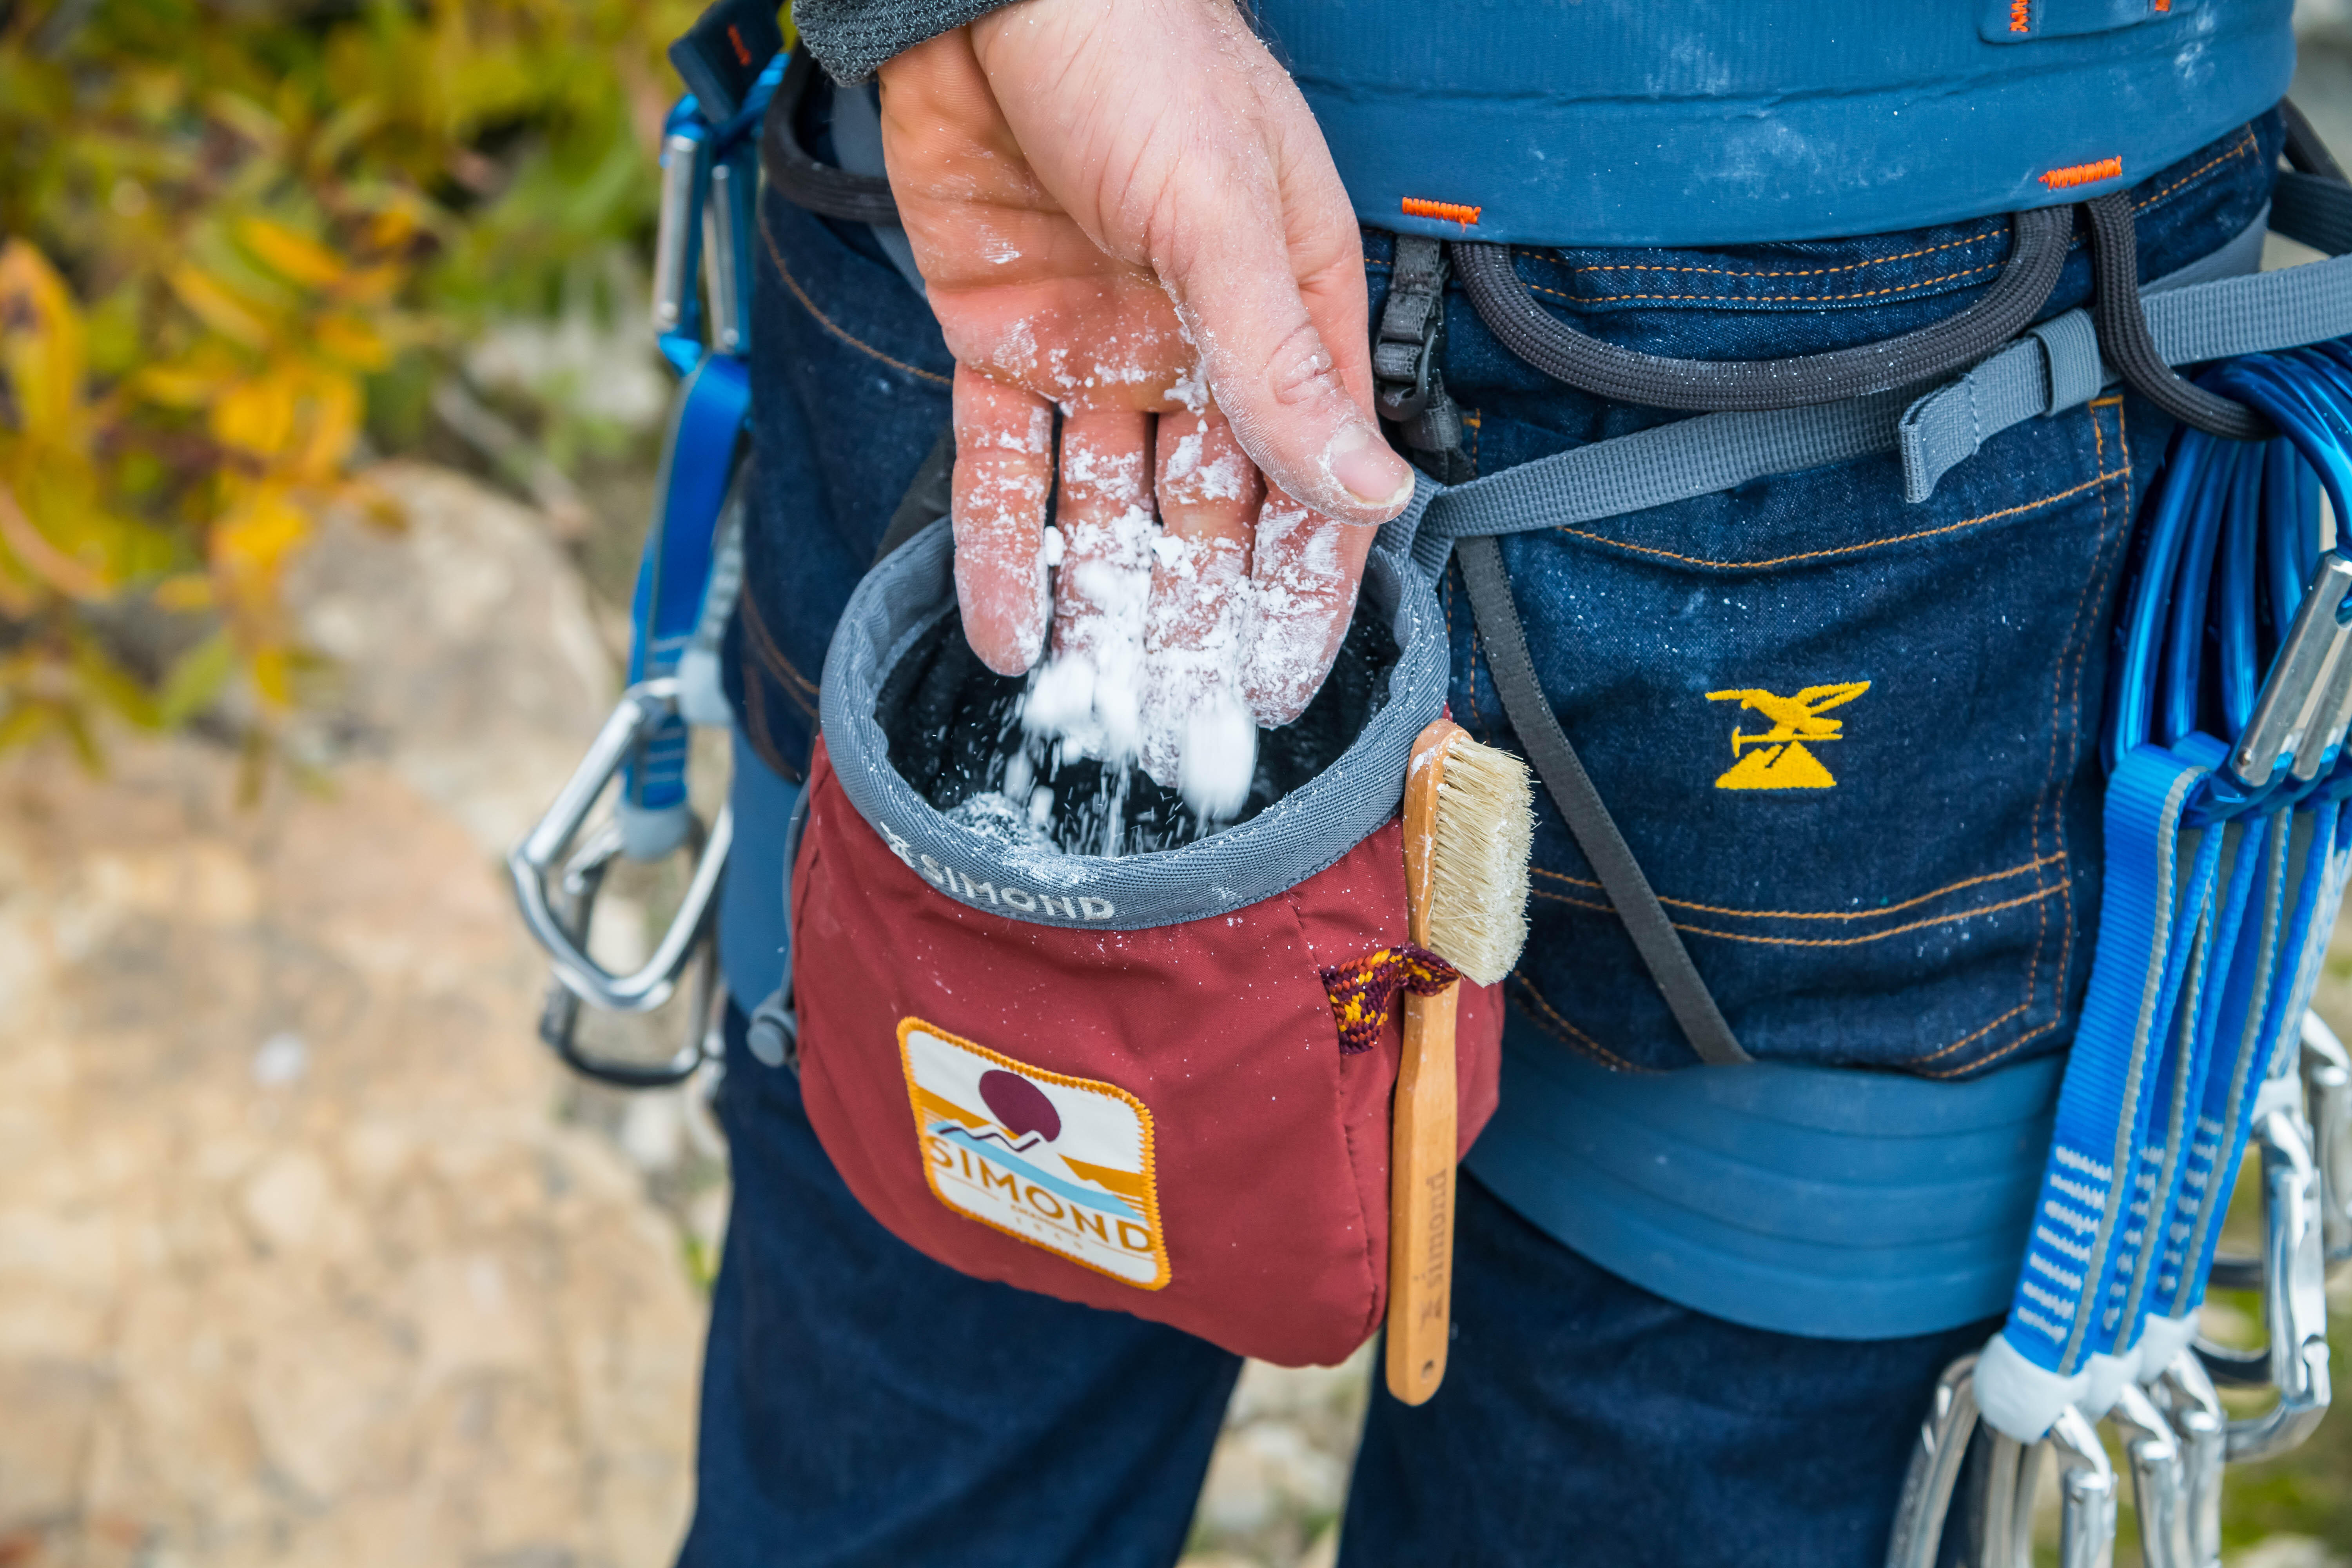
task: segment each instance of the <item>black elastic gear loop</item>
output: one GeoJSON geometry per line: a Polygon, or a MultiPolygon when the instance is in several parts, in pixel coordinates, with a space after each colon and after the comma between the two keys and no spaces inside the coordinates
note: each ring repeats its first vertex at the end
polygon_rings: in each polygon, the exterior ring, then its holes
{"type": "Polygon", "coordinates": [[[2080,204],[2089,225],[2095,283],[2092,315],[2103,354],[2126,384],[2179,422],[2217,437],[2245,441],[2266,440],[2277,433],[2267,419],[2243,405],[2180,378],[2158,352],[2147,323],[2139,291],[2135,217],[2129,192],[2118,192],[2080,204]]]}
{"type": "Polygon", "coordinates": [[[769,185],[792,205],[837,221],[892,226],[901,223],[896,201],[886,178],[855,174],[820,162],[799,144],[793,125],[817,74],[817,65],[804,47],[796,47],[761,123],[761,163],[769,185]]]}
{"type": "Polygon", "coordinates": [[[2011,215],[2012,253],[1984,297],[1951,317],[1912,333],[1854,348],[1776,360],[1709,361],[1656,356],[1613,346],[1567,326],[1538,305],[1514,268],[1508,246],[1453,241],[1457,271],[1479,316],[1507,348],[1545,374],[1594,395],[1641,406],[1701,411],[1761,411],[1825,404],[1937,379],[1965,368],[1995,352],[2032,321],[2053,290],[2064,261],[2072,225],[2063,210],[2039,209],[2011,215]]]}

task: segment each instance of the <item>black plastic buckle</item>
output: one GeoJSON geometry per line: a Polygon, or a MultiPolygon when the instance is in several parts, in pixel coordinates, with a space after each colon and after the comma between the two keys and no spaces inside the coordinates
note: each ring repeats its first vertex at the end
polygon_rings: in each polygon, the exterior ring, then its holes
{"type": "Polygon", "coordinates": [[[707,123],[723,127],[740,114],[751,88],[765,66],[784,47],[776,5],[771,0],[718,0],[667,50],[668,58],[695,100],[707,123]]]}

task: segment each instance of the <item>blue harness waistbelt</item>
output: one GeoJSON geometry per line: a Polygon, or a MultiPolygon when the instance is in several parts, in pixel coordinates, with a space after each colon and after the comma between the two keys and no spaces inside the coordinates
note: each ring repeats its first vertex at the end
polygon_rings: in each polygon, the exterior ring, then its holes
{"type": "Polygon", "coordinates": [[[1593,1261],[1679,1303],[1748,1326],[1821,1338],[1871,1339],[1947,1329],[1997,1315],[2008,1300],[2028,1231],[2041,1155],[2048,1146],[2062,1060],[2047,1057],[1966,1082],[1939,1082],[1906,1075],[1760,1063],[1654,1074],[1614,1073],[1574,1054],[1515,1016],[1506,1028],[1501,1103],[1466,1167],[1523,1217],[1593,1261]]]}
{"type": "Polygon", "coordinates": [[[1888,232],[2083,199],[2127,187],[2273,106],[2286,90],[2295,54],[2288,0],[1918,0],[1898,6],[1870,0],[1488,0],[1447,5],[1258,0],[1257,25],[1307,99],[1361,220],[1381,227],[1437,237],[1572,246],[1733,245],[1888,232]]]}

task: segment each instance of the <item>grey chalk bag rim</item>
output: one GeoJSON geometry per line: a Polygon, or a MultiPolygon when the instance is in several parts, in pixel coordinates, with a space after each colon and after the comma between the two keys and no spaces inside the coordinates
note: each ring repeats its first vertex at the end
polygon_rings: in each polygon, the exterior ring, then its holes
{"type": "Polygon", "coordinates": [[[1128,931],[1224,915],[1284,892],[1332,865],[1387,822],[1398,807],[1413,739],[1443,711],[1449,678],[1449,656],[1435,595],[1407,553],[1409,532],[1389,524],[1367,562],[1360,604],[1385,616],[1400,655],[1387,674],[1384,697],[1361,731],[1331,766],[1250,819],[1175,849],[1107,858],[1012,848],[948,819],[905,781],[893,765],[875,709],[892,670],[955,605],[951,531],[943,517],[908,540],[869,572],[852,594],[827,653],[821,681],[821,727],[833,771],[852,805],[898,857],[945,895],[973,908],[1037,925],[1128,931]]]}

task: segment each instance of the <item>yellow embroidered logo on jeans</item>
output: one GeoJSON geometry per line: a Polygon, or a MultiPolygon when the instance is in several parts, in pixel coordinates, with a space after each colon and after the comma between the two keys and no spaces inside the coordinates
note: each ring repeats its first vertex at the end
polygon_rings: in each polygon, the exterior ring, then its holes
{"type": "Polygon", "coordinates": [[[941,1204],[989,1226],[1137,1287],[1157,1290],[1168,1282],[1171,1271],[1157,1206],[1152,1120],[1142,1101],[1116,1086],[1040,1070],[910,1016],[898,1029],[928,1184],[941,1204]]]}
{"type": "Polygon", "coordinates": [[[1736,763],[1717,779],[1715,788],[1739,790],[1828,789],[1838,783],[1807,745],[1842,740],[1842,720],[1822,716],[1869,690],[1869,680],[1808,687],[1787,698],[1759,688],[1728,689],[1707,693],[1708,701],[1738,700],[1742,710],[1756,711],[1771,723],[1768,731],[1753,731],[1735,727],[1731,739],[1736,763]]]}

